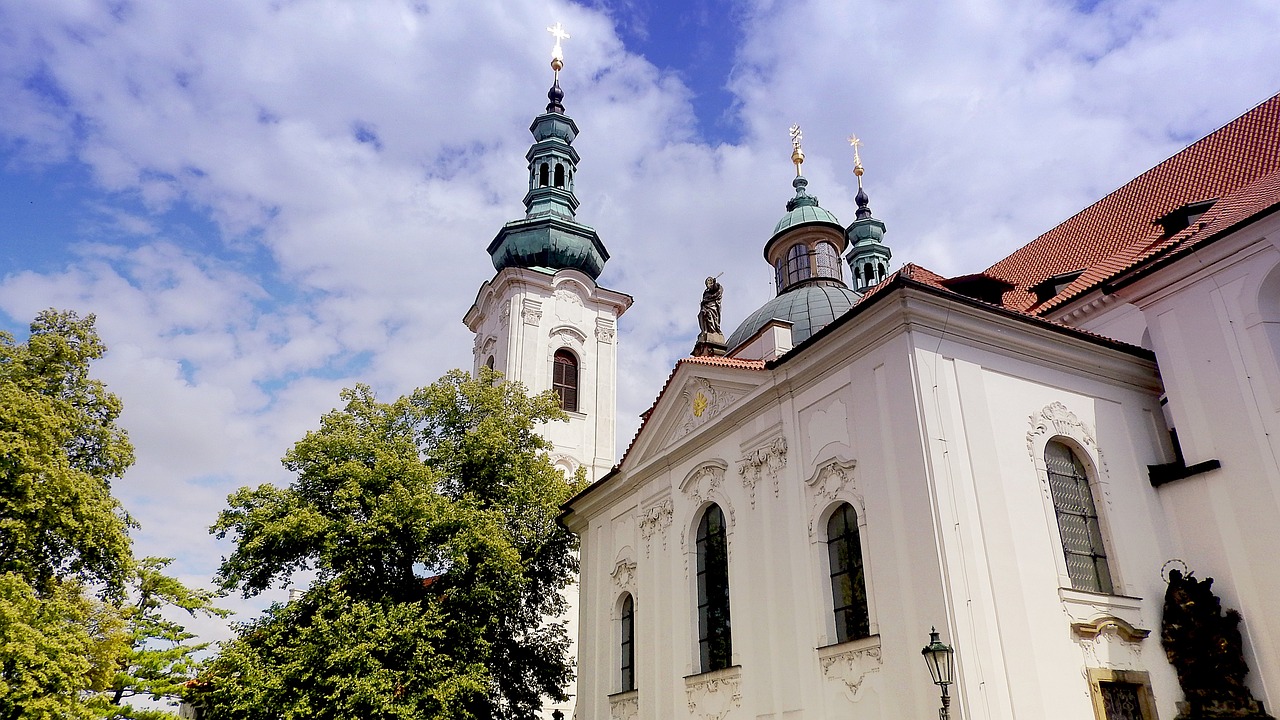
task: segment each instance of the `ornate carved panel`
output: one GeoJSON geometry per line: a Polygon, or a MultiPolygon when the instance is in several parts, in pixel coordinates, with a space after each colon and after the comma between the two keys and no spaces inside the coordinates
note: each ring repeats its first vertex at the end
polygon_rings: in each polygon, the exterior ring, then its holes
{"type": "Polygon", "coordinates": [[[620,589],[632,589],[637,567],[637,563],[626,559],[622,559],[617,562],[611,576],[620,589]]]}
{"type": "Polygon", "coordinates": [[[817,517],[820,512],[838,498],[848,498],[855,501],[855,508],[861,521],[865,513],[865,505],[855,486],[852,472],[856,465],[856,461],[846,461],[834,459],[821,465],[811,478],[805,481],[810,490],[811,502],[810,518],[808,528],[810,536],[814,535],[817,517]]]}
{"type": "Polygon", "coordinates": [[[596,323],[596,338],[599,343],[610,344],[614,341],[615,331],[614,323],[610,320],[606,318],[597,318],[596,323]]]}
{"type": "Polygon", "coordinates": [[[540,323],[542,316],[542,311],[541,302],[531,299],[526,299],[523,301],[522,314],[523,323],[527,324],[536,325],[540,323]]]}
{"type": "Polygon", "coordinates": [[[557,319],[568,322],[576,323],[581,321],[583,313],[583,302],[577,293],[562,287],[555,291],[555,314],[557,319]]]}
{"type": "Polygon", "coordinates": [[[610,715],[613,720],[631,720],[637,716],[638,712],[638,692],[632,690],[631,692],[623,693],[610,697],[610,715]]]}
{"type": "Polygon", "coordinates": [[[868,676],[879,671],[882,664],[881,649],[878,641],[872,645],[860,643],[854,647],[834,646],[820,651],[820,664],[825,678],[841,682],[850,698],[855,702],[860,699],[864,684],[868,676]]]}
{"type": "Polygon", "coordinates": [[[1031,428],[1028,432],[1026,438],[1028,452],[1035,456],[1036,439],[1045,434],[1065,436],[1077,440],[1081,445],[1096,449],[1097,445],[1092,429],[1064,405],[1059,402],[1054,402],[1029,417],[1031,428]]]}
{"type": "Polygon", "coordinates": [[[742,697],[741,693],[740,674],[738,668],[729,669],[707,673],[686,679],[687,704],[692,717],[702,720],[722,720],[736,708],[741,706],[742,697]]]}
{"type": "Polygon", "coordinates": [[[784,437],[778,436],[766,444],[749,452],[739,461],[738,470],[753,507],[755,503],[756,484],[764,477],[770,478],[773,484],[775,496],[779,495],[779,473],[786,464],[787,443],[784,437]]]}
{"type": "Polygon", "coordinates": [[[714,387],[705,378],[695,377],[690,380],[681,391],[680,403],[685,409],[685,417],[670,435],[668,443],[679,439],[718,416],[728,407],[742,397],[741,393],[735,393],[728,390],[714,387]]]}
{"type": "Polygon", "coordinates": [[[661,500],[643,509],[640,514],[639,529],[641,536],[646,542],[646,556],[649,552],[655,535],[661,535],[661,541],[665,550],[667,543],[667,530],[671,524],[674,508],[672,500],[668,497],[661,500]]]}

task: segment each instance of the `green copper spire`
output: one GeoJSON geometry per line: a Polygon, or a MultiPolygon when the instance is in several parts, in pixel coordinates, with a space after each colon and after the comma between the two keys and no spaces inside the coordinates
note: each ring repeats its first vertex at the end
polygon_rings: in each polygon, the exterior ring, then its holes
{"type": "Polygon", "coordinates": [[[846,256],[853,275],[854,288],[862,293],[885,279],[892,254],[890,249],[883,241],[886,224],[873,217],[869,204],[869,197],[863,188],[862,179],[864,172],[860,159],[859,149],[863,143],[855,135],[848,139],[854,149],[855,157],[854,173],[857,177],[858,191],[855,200],[858,207],[855,220],[846,230],[849,249],[846,256]]]}
{"type": "Polygon", "coordinates": [[[557,39],[551,62],[554,76],[546,112],[536,117],[530,127],[534,142],[525,156],[529,164],[529,189],[523,200],[526,210],[526,218],[507,223],[499,232],[488,248],[496,270],[508,267],[536,268],[552,272],[568,268],[578,269],[596,280],[609,256],[594,229],[575,221],[579,202],[574,193],[574,179],[580,157],[572,145],[579,128],[565,113],[563,105],[564,93],[558,82],[558,74],[563,65],[561,41],[569,37],[558,24],[549,30],[557,39]]]}

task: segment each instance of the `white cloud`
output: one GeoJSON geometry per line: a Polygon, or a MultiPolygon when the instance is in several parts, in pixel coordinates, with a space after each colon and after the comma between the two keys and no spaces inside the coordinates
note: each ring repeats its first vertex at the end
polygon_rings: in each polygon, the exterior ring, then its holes
{"type": "Polygon", "coordinates": [[[83,163],[110,196],[94,213],[112,227],[69,244],[65,269],[43,274],[17,267],[0,281],[0,308],[19,321],[50,305],[96,312],[112,353],[97,370],[123,398],[140,462],[116,489],[145,525],[138,542],[144,553],[176,554],[189,578],[211,575],[224,549],[203,532],[234,486],[288,480],[277,459],[337,401],[338,388],[365,380],[390,397],[470,362],[471,338],[459,320],[493,268],[483,250],[503,222],[521,215],[529,121],[547,101],[549,44],[541,29],[559,19],[570,28],[565,106],[581,127],[580,219],[598,229],[612,256],[601,282],[637,298],[621,325],[620,452],[677,357],[692,346],[702,277],[724,271],[726,329],[772,295],[771,273],[759,254],[792,191],[786,127],[799,121],[805,128],[809,188],[840,217],[851,220],[854,190],[847,134],[863,136],[868,190],[899,262],[912,260],[948,274],[977,271],[1175,150],[1280,89],[1280,74],[1268,53],[1280,24],[1280,6],[1266,0],[1209,6],[1189,1],[1110,0],[1083,14],[1064,2],[760,2],[742,18],[743,40],[732,79],[744,141],[712,146],[699,140],[688,87],[623,47],[604,11],[556,2],[226,1],[192,5],[146,0],[112,5],[61,0],[13,0],[0,13],[0,140],[11,164],[83,163]],[[170,230],[166,212],[189,207],[209,216],[220,230],[213,243],[170,230]]]}

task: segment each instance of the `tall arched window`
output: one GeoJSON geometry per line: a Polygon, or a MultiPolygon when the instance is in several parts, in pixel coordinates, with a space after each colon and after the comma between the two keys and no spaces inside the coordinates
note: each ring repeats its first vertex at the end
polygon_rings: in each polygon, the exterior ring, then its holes
{"type": "Polygon", "coordinates": [[[620,618],[620,691],[625,691],[635,690],[634,665],[634,603],[631,595],[627,594],[623,600],[620,618]]]}
{"type": "Polygon", "coordinates": [[[1097,511],[1087,472],[1083,464],[1071,448],[1061,442],[1048,441],[1044,455],[1050,489],[1058,524],[1069,577],[1075,589],[1109,594],[1113,592],[1113,583],[1109,569],[1097,511]]]}
{"type": "Polygon", "coordinates": [[[814,276],[832,278],[842,280],[841,261],[834,245],[827,242],[819,242],[815,252],[816,267],[814,272],[814,276]]]}
{"type": "Polygon", "coordinates": [[[696,544],[700,670],[705,672],[730,667],[732,660],[727,543],[726,531],[723,513],[718,506],[713,504],[704,513],[698,525],[696,544]]]}
{"type": "Polygon", "coordinates": [[[578,387],[579,383],[578,360],[572,352],[561,348],[555,352],[553,360],[553,378],[552,383],[553,389],[559,397],[561,409],[575,413],[578,409],[578,387]]]}
{"type": "Polygon", "coordinates": [[[827,536],[830,573],[837,642],[868,637],[870,632],[863,563],[856,511],[847,503],[843,503],[831,516],[827,525],[827,536]]]}
{"type": "Polygon", "coordinates": [[[539,174],[539,186],[544,187],[548,185],[549,181],[549,166],[544,162],[540,167],[539,174]]]}
{"type": "Polygon", "coordinates": [[[800,242],[790,248],[787,255],[787,286],[811,277],[810,259],[808,247],[800,242]]]}
{"type": "Polygon", "coordinates": [[[493,355],[489,355],[487,359],[485,364],[488,369],[493,370],[495,369],[495,359],[493,355]]]}
{"type": "Polygon", "coordinates": [[[554,185],[558,188],[563,188],[565,185],[565,170],[563,164],[557,163],[555,168],[554,177],[554,185]]]}

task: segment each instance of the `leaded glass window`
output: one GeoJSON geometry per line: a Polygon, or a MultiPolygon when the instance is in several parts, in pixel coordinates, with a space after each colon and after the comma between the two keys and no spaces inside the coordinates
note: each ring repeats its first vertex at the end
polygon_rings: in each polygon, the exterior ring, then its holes
{"type": "Polygon", "coordinates": [[[869,619],[864,572],[856,512],[850,504],[844,503],[833,513],[827,524],[829,563],[837,641],[841,642],[870,636],[869,619]]]}
{"type": "Polygon", "coordinates": [[[826,242],[819,242],[814,253],[816,267],[814,275],[818,277],[824,277],[842,280],[841,260],[833,244],[826,242]]]}
{"type": "Polygon", "coordinates": [[[1139,693],[1141,686],[1135,683],[1121,682],[1099,682],[1105,714],[1105,720],[1145,720],[1139,693]]]}
{"type": "Polygon", "coordinates": [[[1075,589],[1103,593],[1114,592],[1097,511],[1088,476],[1083,463],[1067,445],[1051,440],[1045,447],[1045,459],[1050,489],[1059,528],[1069,577],[1075,589]]]}
{"type": "Polygon", "coordinates": [[[803,280],[808,279],[811,275],[810,255],[807,246],[800,242],[790,248],[787,255],[787,285],[789,286],[803,280]]]}
{"type": "Polygon", "coordinates": [[[621,632],[620,647],[621,691],[635,690],[634,665],[634,603],[631,595],[627,594],[623,602],[620,620],[620,628],[621,632]]]}
{"type": "Polygon", "coordinates": [[[553,371],[552,386],[560,401],[560,405],[563,410],[574,412],[578,411],[578,387],[579,379],[577,358],[570,351],[562,349],[555,352],[553,360],[553,371]]]}
{"type": "Polygon", "coordinates": [[[713,504],[704,513],[698,527],[696,542],[700,670],[705,672],[730,667],[732,660],[727,544],[727,539],[723,513],[718,506],[713,504]]]}

